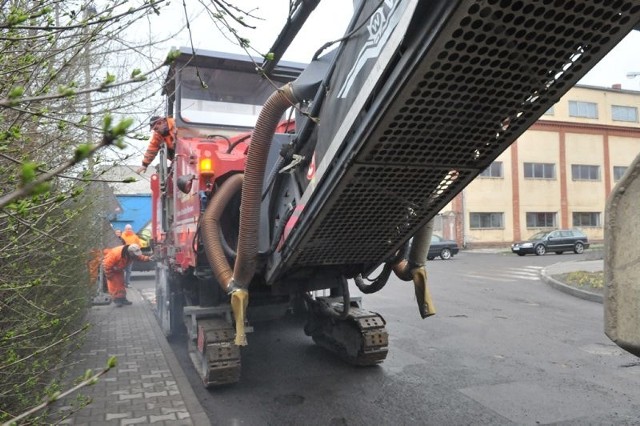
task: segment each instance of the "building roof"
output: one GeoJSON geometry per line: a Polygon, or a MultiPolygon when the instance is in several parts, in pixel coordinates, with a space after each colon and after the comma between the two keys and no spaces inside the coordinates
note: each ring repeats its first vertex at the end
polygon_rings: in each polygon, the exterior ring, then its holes
{"type": "Polygon", "coordinates": [[[99,179],[107,181],[108,185],[113,189],[114,194],[151,194],[150,183],[150,177],[153,171],[150,167],[146,174],[138,175],[135,170],[141,166],[139,165],[122,165],[118,166],[105,167],[103,172],[99,177],[99,179]],[[136,179],[132,182],[124,183],[123,181],[129,179],[136,179]]]}
{"type": "Polygon", "coordinates": [[[121,206],[121,211],[117,213],[116,218],[110,222],[114,229],[124,230],[125,225],[130,224],[134,232],[138,233],[146,227],[151,220],[151,194],[121,194],[116,196],[121,206]]]}

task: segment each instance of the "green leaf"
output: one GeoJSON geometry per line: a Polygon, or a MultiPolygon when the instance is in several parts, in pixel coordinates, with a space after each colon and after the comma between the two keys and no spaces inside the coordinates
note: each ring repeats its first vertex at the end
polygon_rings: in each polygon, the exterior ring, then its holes
{"type": "Polygon", "coordinates": [[[8,95],[8,98],[12,100],[17,98],[23,96],[25,90],[23,86],[16,86],[11,89],[8,95]]]}
{"type": "Polygon", "coordinates": [[[48,182],[41,182],[34,186],[30,191],[31,195],[38,195],[43,194],[49,192],[51,188],[51,184],[48,182]]]}
{"type": "Polygon", "coordinates": [[[108,72],[105,78],[101,84],[100,86],[105,92],[109,85],[113,84],[116,80],[116,76],[108,72]]]}
{"type": "Polygon", "coordinates": [[[115,127],[114,125],[113,131],[116,136],[125,136],[128,129],[133,123],[133,119],[131,118],[121,120],[115,127]]]}
{"type": "Polygon", "coordinates": [[[72,96],[76,94],[76,92],[73,88],[63,85],[62,85],[58,87],[58,93],[63,96],[68,97],[72,96]]]}
{"type": "Polygon", "coordinates": [[[110,114],[106,114],[103,120],[103,130],[105,133],[109,131],[111,127],[112,123],[113,120],[111,115],[110,114]]]}
{"type": "Polygon", "coordinates": [[[23,23],[29,19],[29,15],[25,11],[14,8],[9,14],[9,15],[6,19],[6,25],[11,26],[15,26],[23,23]]]}
{"type": "Polygon", "coordinates": [[[23,186],[33,181],[36,177],[36,173],[38,166],[35,162],[27,162],[22,165],[21,176],[21,182],[23,186]]]}
{"type": "Polygon", "coordinates": [[[89,379],[93,376],[93,371],[91,369],[87,369],[85,372],[82,380],[85,381],[89,379]]]}
{"type": "Polygon", "coordinates": [[[109,369],[113,368],[117,366],[117,357],[115,356],[110,356],[107,362],[107,368],[109,369]]]}
{"type": "Polygon", "coordinates": [[[172,49],[168,54],[164,62],[164,65],[168,65],[174,62],[180,55],[181,54],[179,50],[175,49],[172,49]]]}
{"type": "Polygon", "coordinates": [[[85,159],[89,156],[91,152],[92,146],[91,144],[82,144],[77,147],[75,151],[74,160],[75,162],[79,162],[85,159]]]}

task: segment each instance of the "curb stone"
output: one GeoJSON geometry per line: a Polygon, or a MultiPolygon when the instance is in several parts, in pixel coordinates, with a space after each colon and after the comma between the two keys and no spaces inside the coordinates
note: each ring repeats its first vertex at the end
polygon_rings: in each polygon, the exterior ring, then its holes
{"type": "Polygon", "coordinates": [[[547,274],[547,268],[543,268],[540,272],[541,279],[546,283],[552,287],[558,290],[571,295],[577,297],[587,300],[603,304],[603,295],[596,293],[591,292],[574,287],[563,283],[555,279],[547,274]]]}

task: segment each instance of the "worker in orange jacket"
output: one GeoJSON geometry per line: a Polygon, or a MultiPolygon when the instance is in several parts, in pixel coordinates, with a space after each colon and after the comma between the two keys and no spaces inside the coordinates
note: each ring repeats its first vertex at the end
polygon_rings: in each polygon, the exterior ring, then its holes
{"type": "Polygon", "coordinates": [[[142,254],[140,246],[135,244],[119,246],[104,251],[103,268],[107,281],[108,290],[114,304],[118,307],[125,305],[131,305],[131,302],[126,299],[126,291],[124,277],[124,272],[127,266],[132,263],[135,258],[141,261],[150,261],[151,258],[142,254]]]}
{"type": "Polygon", "coordinates": [[[150,129],[152,130],[152,134],[149,140],[147,149],[144,155],[142,163],[142,166],[135,171],[140,174],[146,172],[147,167],[153,162],[162,144],[167,144],[168,160],[173,160],[175,149],[175,132],[176,134],[175,120],[170,117],[165,117],[153,116],[150,120],[150,129]]]}
{"type": "MultiPolygon", "coordinates": [[[[121,238],[126,245],[130,245],[134,244],[142,248],[142,244],[141,240],[133,230],[131,224],[126,224],[124,230],[121,234],[121,238]]],[[[125,270],[125,287],[128,288],[132,285],[130,284],[133,263],[129,263],[125,270]]]]}

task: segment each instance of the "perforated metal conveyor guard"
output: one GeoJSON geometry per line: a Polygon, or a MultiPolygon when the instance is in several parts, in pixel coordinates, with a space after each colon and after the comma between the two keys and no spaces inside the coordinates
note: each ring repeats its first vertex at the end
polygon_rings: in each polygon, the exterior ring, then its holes
{"type": "Polygon", "coordinates": [[[591,1],[587,0],[537,1],[460,1],[436,32],[423,28],[424,34],[412,37],[398,64],[408,64],[413,68],[391,71],[379,94],[389,100],[366,114],[372,120],[361,122],[352,134],[362,138],[353,145],[353,152],[335,160],[337,164],[344,160],[344,168],[334,173],[335,179],[322,182],[325,192],[316,191],[284,253],[284,269],[318,265],[377,265],[397,250],[423,224],[434,216],[568,90],[640,21],[640,4],[636,1],[591,1]]]}

